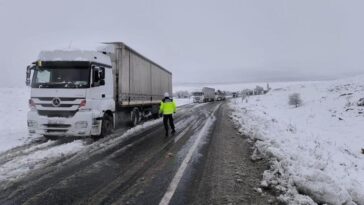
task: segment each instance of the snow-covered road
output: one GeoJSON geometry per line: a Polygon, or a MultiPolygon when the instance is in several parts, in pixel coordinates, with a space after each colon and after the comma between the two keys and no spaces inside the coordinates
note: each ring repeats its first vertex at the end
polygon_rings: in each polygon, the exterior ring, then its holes
{"type": "MultiPolygon", "coordinates": [[[[72,139],[64,139],[55,141],[47,140],[40,136],[28,136],[26,128],[26,123],[24,126],[24,114],[17,115],[13,115],[9,121],[13,123],[12,126],[2,127],[3,134],[2,132],[0,139],[4,142],[0,154],[0,188],[6,187],[9,183],[22,177],[34,170],[40,169],[54,163],[70,158],[76,154],[81,155],[90,152],[95,153],[104,151],[105,147],[109,149],[120,143],[130,136],[156,124],[162,122],[159,120],[148,121],[133,128],[121,128],[116,130],[114,134],[106,139],[102,139],[96,142],[91,139],[80,139],[76,140],[72,139]]],[[[25,108],[24,103],[12,103],[9,109],[22,111],[20,112],[23,113],[25,108]]],[[[23,93],[23,89],[7,89],[9,95],[14,95],[14,93],[23,93]]],[[[183,111],[185,109],[183,105],[187,105],[189,103],[185,103],[179,107],[179,111],[183,111]]],[[[18,99],[25,98],[21,95],[17,95],[18,99]]],[[[4,120],[3,124],[8,124],[10,123],[4,120]]]]}
{"type": "Polygon", "coordinates": [[[180,107],[175,117],[176,133],[173,137],[165,138],[161,119],[149,121],[130,129],[126,128],[117,130],[111,135],[95,142],[89,139],[69,141],[61,140],[53,141],[37,140],[14,148],[0,154],[0,204],[113,204],[198,204],[202,201],[216,201],[223,203],[227,200],[236,203],[243,201],[250,203],[270,201],[274,202],[274,197],[254,191],[259,185],[262,172],[267,165],[264,161],[257,164],[250,161],[250,144],[243,139],[238,137],[228,117],[229,109],[223,101],[213,103],[191,104],[180,107]]]}
{"type": "MultiPolygon", "coordinates": [[[[68,175],[67,169],[71,173],[76,173],[90,166],[100,166],[114,156],[119,154],[132,147],[138,140],[144,139],[144,135],[154,129],[155,126],[160,127],[161,119],[146,122],[131,129],[125,128],[120,129],[110,136],[95,142],[90,139],[76,140],[67,140],[47,141],[42,138],[35,138],[16,147],[3,151],[0,155],[0,189],[7,192],[11,191],[15,196],[18,192],[24,191],[28,186],[35,190],[34,184],[37,184],[38,180],[43,183],[39,188],[44,188],[46,181],[50,183],[57,183],[58,179],[51,182],[47,181],[48,177],[55,178],[61,175],[68,175]],[[18,184],[22,185],[21,191],[17,185],[18,184]],[[134,136],[142,136],[141,139],[134,136]],[[64,171],[62,167],[68,167],[64,171]]],[[[176,122],[177,127],[189,126],[190,122],[198,120],[195,116],[187,117],[185,110],[189,110],[195,106],[194,105],[179,107],[180,114],[177,115],[177,118],[184,118],[176,122]]],[[[98,167],[94,167],[94,172],[98,167]]],[[[6,198],[2,198],[2,202],[6,198]]],[[[59,180],[63,179],[61,176],[59,180]]]]}

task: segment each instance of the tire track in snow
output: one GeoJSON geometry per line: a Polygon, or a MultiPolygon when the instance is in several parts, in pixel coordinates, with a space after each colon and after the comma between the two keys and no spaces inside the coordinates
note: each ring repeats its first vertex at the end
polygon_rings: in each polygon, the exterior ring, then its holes
{"type": "Polygon", "coordinates": [[[10,161],[14,160],[17,158],[22,157],[26,155],[29,155],[35,152],[51,148],[52,147],[60,145],[66,142],[56,141],[45,141],[41,143],[31,144],[29,144],[25,146],[17,147],[13,149],[9,150],[4,153],[0,155],[0,167],[6,163],[10,161]]]}

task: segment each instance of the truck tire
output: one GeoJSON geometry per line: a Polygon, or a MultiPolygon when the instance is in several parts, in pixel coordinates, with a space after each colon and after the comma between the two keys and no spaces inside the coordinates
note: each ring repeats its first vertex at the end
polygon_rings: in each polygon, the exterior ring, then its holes
{"type": "Polygon", "coordinates": [[[58,137],[56,136],[48,135],[44,135],[42,136],[48,140],[53,140],[51,141],[55,140],[58,140],[58,137]]]}
{"type": "Polygon", "coordinates": [[[152,116],[153,119],[158,119],[160,116],[160,114],[158,113],[153,113],[152,116]]]}
{"type": "Polygon", "coordinates": [[[138,124],[140,121],[140,113],[138,108],[134,108],[131,112],[131,124],[133,127],[137,125],[138,125],[138,124]]]}
{"type": "Polygon", "coordinates": [[[159,112],[159,107],[160,109],[159,105],[153,105],[151,111],[153,120],[154,119],[158,119],[160,117],[159,112]]]}
{"type": "Polygon", "coordinates": [[[108,115],[110,114],[105,113],[103,117],[102,122],[100,138],[102,138],[112,133],[113,127],[113,120],[112,116],[108,115]]]}

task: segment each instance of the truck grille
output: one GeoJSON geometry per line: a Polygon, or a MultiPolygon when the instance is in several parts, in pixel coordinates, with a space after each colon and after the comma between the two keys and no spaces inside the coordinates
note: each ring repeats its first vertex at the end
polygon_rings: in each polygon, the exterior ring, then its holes
{"type": "MultiPolygon", "coordinates": [[[[51,101],[55,98],[53,97],[39,97],[37,98],[41,101],[51,101]]],[[[80,98],[69,98],[61,97],[60,100],[63,101],[74,101],[80,98]]]]}
{"type": "Polygon", "coordinates": [[[42,116],[53,117],[66,117],[64,118],[72,117],[76,114],[77,110],[73,111],[54,111],[42,110],[38,110],[38,114],[42,116]]]}
{"type": "MultiPolygon", "coordinates": [[[[69,108],[73,106],[73,104],[62,104],[57,107],[65,108],[69,108]]],[[[51,104],[43,104],[42,107],[47,107],[45,108],[53,107],[55,107],[51,104]]]]}
{"type": "Polygon", "coordinates": [[[68,124],[42,124],[45,126],[49,128],[68,128],[72,125],[68,124]]]}
{"type": "Polygon", "coordinates": [[[40,97],[36,98],[32,98],[36,105],[36,107],[37,111],[40,116],[51,117],[59,117],[66,118],[73,117],[77,112],[79,108],[81,101],[85,99],[83,98],[65,97],[61,97],[59,98],[60,102],[56,107],[53,103],[54,97],[40,97]]]}

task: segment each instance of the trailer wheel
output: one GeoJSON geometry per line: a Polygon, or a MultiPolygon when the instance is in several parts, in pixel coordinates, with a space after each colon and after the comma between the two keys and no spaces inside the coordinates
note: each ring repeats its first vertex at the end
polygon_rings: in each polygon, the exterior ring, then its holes
{"type": "Polygon", "coordinates": [[[140,121],[140,113],[138,108],[134,108],[131,113],[131,122],[132,126],[136,126],[140,121]]]}
{"type": "Polygon", "coordinates": [[[56,136],[48,135],[44,135],[42,136],[48,140],[53,140],[51,141],[56,140],[59,138],[56,136]]]}
{"type": "Polygon", "coordinates": [[[159,113],[153,113],[152,115],[153,119],[158,119],[160,117],[159,113]]]}
{"type": "Polygon", "coordinates": [[[152,118],[154,119],[158,119],[160,117],[159,112],[159,106],[152,106],[152,112],[151,110],[152,114],[152,118]]]}
{"type": "Polygon", "coordinates": [[[101,132],[100,137],[102,138],[108,135],[109,134],[111,134],[113,129],[113,121],[112,116],[109,116],[111,115],[105,113],[103,118],[102,121],[101,132]]]}

